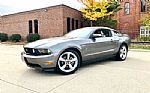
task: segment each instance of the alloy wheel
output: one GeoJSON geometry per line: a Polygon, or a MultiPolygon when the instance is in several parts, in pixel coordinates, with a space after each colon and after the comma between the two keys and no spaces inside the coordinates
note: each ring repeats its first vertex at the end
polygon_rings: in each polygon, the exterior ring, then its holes
{"type": "Polygon", "coordinates": [[[122,60],[126,59],[127,54],[127,50],[126,46],[123,45],[120,49],[120,57],[122,60]]]}
{"type": "Polygon", "coordinates": [[[76,54],[72,52],[65,52],[61,54],[58,60],[58,66],[60,70],[66,73],[68,73],[74,71],[78,66],[78,58],[76,54]]]}

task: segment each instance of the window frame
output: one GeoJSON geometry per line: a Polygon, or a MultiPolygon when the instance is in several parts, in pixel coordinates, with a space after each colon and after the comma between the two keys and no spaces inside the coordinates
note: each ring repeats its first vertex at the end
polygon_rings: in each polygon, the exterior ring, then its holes
{"type": "MultiPolygon", "coordinates": [[[[141,13],[146,12],[146,4],[144,5],[142,1],[143,0],[140,0],[140,12],[143,12],[141,13]],[[143,5],[145,6],[142,6],[143,5]]],[[[146,3],[145,0],[144,2],[146,3]]]]}
{"type": "Polygon", "coordinates": [[[71,18],[69,17],[68,16],[66,22],[67,20],[67,32],[68,34],[71,30],[71,18]]]}
{"type": "Polygon", "coordinates": [[[35,19],[34,22],[34,33],[38,34],[39,32],[39,23],[37,19],[35,19]]]}
{"type": "Polygon", "coordinates": [[[125,2],[125,4],[124,4],[124,13],[125,15],[130,15],[130,3],[129,2],[125,2]],[[129,5],[126,7],[126,5],[129,5]],[[126,11],[126,10],[128,10],[126,11]],[[128,11],[128,12],[127,12],[128,11]]]}
{"type": "Polygon", "coordinates": [[[75,23],[74,25],[75,22],[73,21],[75,21],[73,17],[72,20],[72,30],[75,30],[75,25],[74,27],[75,23]]]}
{"type": "MultiPolygon", "coordinates": [[[[100,29],[97,29],[92,33],[92,35],[95,34],[96,31],[98,31],[98,30],[107,30],[107,31],[110,31],[108,32],[109,33],[109,36],[105,36],[105,34],[103,33],[104,34],[104,36],[100,37],[101,38],[113,37],[113,35],[112,35],[112,30],[111,29],[100,28],[100,29]]],[[[102,31],[102,32],[104,32],[102,31]]],[[[91,37],[91,36],[90,37],[91,37]]]]}
{"type": "Polygon", "coordinates": [[[76,29],[80,28],[79,27],[79,21],[77,20],[75,20],[76,24],[76,29]]]}
{"type": "Polygon", "coordinates": [[[33,33],[33,27],[32,20],[30,20],[28,21],[29,27],[29,33],[33,33]]]}

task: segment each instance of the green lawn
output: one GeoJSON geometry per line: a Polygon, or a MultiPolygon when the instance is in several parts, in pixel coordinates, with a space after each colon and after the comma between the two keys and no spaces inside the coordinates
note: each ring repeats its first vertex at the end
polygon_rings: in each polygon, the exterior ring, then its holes
{"type": "Polygon", "coordinates": [[[146,49],[150,50],[150,45],[146,45],[136,44],[131,44],[130,48],[133,49],[146,49]]]}

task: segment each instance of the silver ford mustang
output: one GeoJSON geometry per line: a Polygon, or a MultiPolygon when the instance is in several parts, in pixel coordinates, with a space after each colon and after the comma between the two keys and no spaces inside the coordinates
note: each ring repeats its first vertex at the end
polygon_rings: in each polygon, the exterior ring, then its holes
{"type": "Polygon", "coordinates": [[[63,74],[71,74],[73,73],[80,67],[81,63],[98,59],[107,58],[112,56],[116,58],[116,60],[124,61],[127,57],[128,47],[130,43],[130,38],[126,35],[120,33],[113,29],[106,27],[85,27],[87,28],[83,28],[75,30],[74,30],[67,34],[62,37],[58,37],[45,39],[36,41],[28,44],[24,46],[24,52],[21,53],[22,57],[22,60],[30,67],[39,69],[48,70],[51,68],[53,68],[57,71],[63,74]]]}

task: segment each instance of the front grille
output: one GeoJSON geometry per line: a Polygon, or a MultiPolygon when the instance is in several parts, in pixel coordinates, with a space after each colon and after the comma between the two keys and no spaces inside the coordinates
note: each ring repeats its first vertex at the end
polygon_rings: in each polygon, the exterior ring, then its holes
{"type": "Polygon", "coordinates": [[[37,49],[29,48],[24,48],[25,51],[27,55],[32,55],[36,56],[41,55],[39,51],[37,49]]]}

